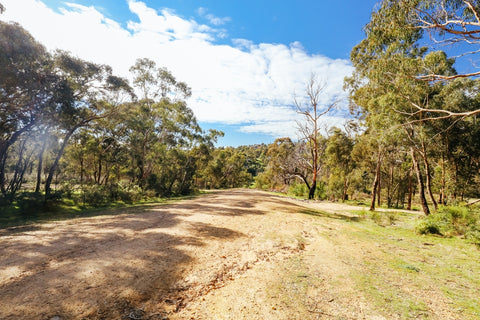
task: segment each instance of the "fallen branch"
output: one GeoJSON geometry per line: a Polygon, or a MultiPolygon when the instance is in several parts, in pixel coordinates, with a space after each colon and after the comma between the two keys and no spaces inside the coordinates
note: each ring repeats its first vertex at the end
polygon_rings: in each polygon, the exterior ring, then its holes
{"type": "Polygon", "coordinates": [[[477,200],[476,200],[470,203],[467,203],[466,206],[470,206],[476,203],[480,202],[480,199],[479,199],[477,200]]]}

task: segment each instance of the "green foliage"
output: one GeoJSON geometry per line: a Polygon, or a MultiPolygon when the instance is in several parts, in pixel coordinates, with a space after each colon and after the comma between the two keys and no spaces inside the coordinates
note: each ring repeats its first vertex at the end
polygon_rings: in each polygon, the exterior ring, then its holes
{"type": "Polygon", "coordinates": [[[290,185],[288,190],[288,194],[292,195],[296,197],[300,197],[305,198],[303,197],[308,197],[309,190],[304,183],[295,183],[290,185]]]}
{"type": "Polygon", "coordinates": [[[480,224],[477,220],[477,223],[473,226],[471,226],[470,230],[465,234],[466,238],[480,248],[480,224]]]}
{"type": "MultiPolygon", "coordinates": [[[[304,198],[308,198],[309,194],[309,190],[307,187],[304,183],[294,183],[289,186],[288,190],[288,194],[292,195],[296,197],[304,198]]],[[[317,183],[314,195],[314,199],[320,200],[322,199],[326,199],[326,189],[325,184],[321,182],[317,182],[317,183]]]]}
{"type": "Polygon", "coordinates": [[[419,234],[427,234],[442,235],[441,231],[442,227],[440,222],[430,218],[431,219],[425,219],[423,220],[419,223],[418,224],[416,228],[416,232],[419,234]]]}
{"type": "Polygon", "coordinates": [[[422,234],[434,234],[448,237],[453,236],[464,236],[470,239],[477,244],[479,243],[480,227],[480,213],[477,209],[473,209],[462,206],[443,206],[436,212],[425,217],[418,222],[416,229],[417,233],[422,234]]]}
{"type": "Polygon", "coordinates": [[[111,185],[93,185],[85,187],[77,201],[81,201],[83,205],[95,207],[104,207],[113,202],[119,201],[130,204],[137,203],[144,197],[143,193],[140,187],[136,185],[131,185],[113,184],[111,185]]]}
{"type": "Polygon", "coordinates": [[[37,212],[43,208],[44,200],[43,195],[39,193],[27,192],[23,192],[16,198],[15,205],[18,209],[19,213],[24,214],[28,214],[37,212]]]}
{"type": "Polygon", "coordinates": [[[251,162],[245,151],[245,147],[234,148],[229,147],[215,149],[212,153],[212,158],[205,166],[202,171],[203,183],[200,187],[207,188],[225,188],[248,187],[254,181],[249,169],[251,162]]]}
{"type": "Polygon", "coordinates": [[[271,189],[272,183],[271,178],[271,174],[270,176],[269,172],[262,172],[255,177],[254,182],[254,188],[260,189],[264,190],[271,189]]]}
{"type": "Polygon", "coordinates": [[[367,216],[368,217],[376,224],[383,227],[394,225],[397,220],[396,214],[394,212],[372,211],[364,211],[360,213],[363,217],[367,216]]]}

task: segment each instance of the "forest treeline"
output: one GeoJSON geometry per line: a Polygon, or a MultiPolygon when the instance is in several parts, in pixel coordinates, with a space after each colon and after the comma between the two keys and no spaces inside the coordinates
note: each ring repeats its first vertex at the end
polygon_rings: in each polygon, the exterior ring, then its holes
{"type": "MultiPolygon", "coordinates": [[[[352,50],[351,59],[355,70],[352,76],[345,79],[345,89],[349,92],[352,120],[343,128],[322,128],[320,119],[337,105],[323,107],[318,103],[323,88],[313,77],[306,87],[307,105],[295,104],[304,121],[299,121],[299,139],[281,138],[270,144],[236,147],[215,147],[216,140],[224,134],[216,130],[202,131],[186,102],[192,91],[187,84],[177,80],[171,72],[148,59],[138,59],[130,69],[134,83],[114,75],[110,67],[82,60],[64,51],[49,52],[18,24],[0,22],[0,207],[17,207],[20,211],[65,201],[84,206],[101,206],[115,201],[136,202],[144,199],[188,194],[200,189],[251,187],[285,192],[309,198],[339,200],[368,198],[371,209],[383,204],[389,207],[411,208],[417,202],[427,215],[441,204],[449,204],[480,197],[480,128],[477,118],[480,108],[479,82],[473,75],[458,73],[453,66],[456,60],[426,44],[425,35],[448,34],[450,29],[441,30],[445,12],[460,16],[465,23],[477,19],[463,1],[452,1],[442,7],[435,1],[404,1],[384,0],[365,29],[366,38],[352,50]]],[[[459,35],[469,24],[451,29],[452,43],[469,39],[470,32],[459,35]]]]}
{"type": "Polygon", "coordinates": [[[44,198],[44,202],[64,198],[72,198],[78,202],[97,205],[117,200],[132,201],[141,196],[167,196],[190,193],[194,188],[194,178],[199,169],[208,161],[215,141],[223,133],[214,131],[204,132],[199,126],[191,110],[187,106],[185,100],[192,94],[190,89],[185,83],[178,81],[167,69],[158,67],[150,59],[139,59],[130,69],[134,79],[132,87],[126,80],[114,75],[110,67],[85,61],[61,51],[50,53],[19,25],[0,22],[0,116],[1,121],[0,160],[0,175],[1,203],[5,206],[26,197],[44,198]]]}

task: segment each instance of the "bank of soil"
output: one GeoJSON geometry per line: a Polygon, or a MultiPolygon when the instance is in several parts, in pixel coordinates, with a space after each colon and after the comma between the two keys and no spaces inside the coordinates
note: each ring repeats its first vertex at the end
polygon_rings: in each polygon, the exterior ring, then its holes
{"type": "MultiPolygon", "coordinates": [[[[348,213],[353,207],[334,204],[299,201],[253,190],[215,191],[207,195],[173,204],[126,210],[123,214],[91,217],[4,230],[0,230],[0,319],[236,319],[409,319],[409,314],[383,310],[359,285],[358,278],[366,260],[376,259],[380,244],[365,239],[349,237],[349,230],[358,218],[348,213]]],[[[422,312],[412,313],[416,318],[455,319],[460,313],[452,308],[446,299],[432,297],[436,292],[413,287],[408,289],[422,301],[422,312]]]]}

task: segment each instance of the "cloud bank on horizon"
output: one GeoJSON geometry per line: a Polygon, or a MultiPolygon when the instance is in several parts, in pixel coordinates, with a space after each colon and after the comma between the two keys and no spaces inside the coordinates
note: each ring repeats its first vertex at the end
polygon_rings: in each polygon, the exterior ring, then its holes
{"type": "MultiPolygon", "coordinates": [[[[41,43],[51,50],[58,49],[66,50],[83,59],[112,66],[116,74],[130,78],[129,69],[138,58],[150,58],[160,66],[168,68],[178,79],[187,83],[192,89],[192,96],[188,102],[199,121],[239,125],[242,132],[267,134],[276,137],[297,137],[295,120],[299,118],[294,109],[294,92],[299,98],[304,94],[306,83],[313,72],[325,83],[321,103],[327,105],[346,96],[342,89],[344,77],[352,73],[350,61],[343,59],[332,59],[321,55],[309,54],[298,41],[290,44],[266,43],[256,44],[247,39],[230,39],[231,45],[217,43],[219,39],[228,39],[228,29],[229,17],[217,17],[206,8],[198,7],[198,19],[182,17],[170,9],[155,9],[140,1],[128,0],[129,11],[138,17],[138,21],[116,21],[103,13],[104,9],[65,2],[62,7],[55,9],[50,8],[40,0],[1,0],[7,10],[0,17],[3,21],[17,21],[41,43]],[[197,20],[207,21],[207,25],[197,20]]],[[[341,126],[345,122],[343,113],[339,112],[324,119],[331,125],[341,126]]]]}

